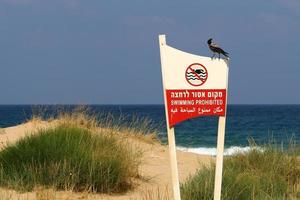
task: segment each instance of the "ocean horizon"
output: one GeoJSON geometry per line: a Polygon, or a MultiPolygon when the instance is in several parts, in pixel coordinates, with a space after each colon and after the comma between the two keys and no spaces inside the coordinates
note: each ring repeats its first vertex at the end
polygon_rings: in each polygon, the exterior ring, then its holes
{"type": "MultiPolygon", "coordinates": [[[[253,140],[259,145],[263,145],[272,141],[278,144],[282,148],[286,148],[288,144],[292,141],[297,144],[300,142],[300,105],[294,104],[229,104],[227,111],[226,131],[225,140],[225,150],[224,155],[230,155],[237,151],[247,151],[250,149],[249,140],[253,140]]],[[[190,119],[180,124],[175,126],[175,132],[177,148],[181,150],[200,154],[215,155],[216,151],[216,145],[218,117],[199,117],[201,118],[190,119]]],[[[130,123],[133,118],[146,118],[151,121],[151,125],[159,130],[158,138],[165,144],[167,141],[167,137],[165,120],[164,105],[160,104],[144,104],[102,105],[92,104],[90,105],[84,105],[94,114],[100,119],[107,114],[116,119],[122,118],[122,124],[130,123]]],[[[29,120],[33,115],[37,113],[47,117],[55,115],[58,110],[71,110],[79,106],[74,104],[66,105],[48,105],[0,105],[0,128],[4,128],[19,125],[29,120]]]]}

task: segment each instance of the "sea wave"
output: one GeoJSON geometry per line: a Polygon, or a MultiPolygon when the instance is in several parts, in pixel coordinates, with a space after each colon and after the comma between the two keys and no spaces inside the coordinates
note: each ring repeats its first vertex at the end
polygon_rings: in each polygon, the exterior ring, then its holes
{"type": "MultiPolygon", "coordinates": [[[[212,147],[211,148],[207,147],[190,148],[184,147],[177,147],[177,149],[185,152],[189,152],[203,155],[207,155],[216,156],[217,149],[212,147]]],[[[233,155],[237,153],[244,153],[248,152],[253,149],[260,150],[258,151],[263,151],[263,149],[259,147],[252,147],[248,146],[244,147],[238,146],[231,146],[233,147],[226,148],[225,147],[223,156],[228,156],[233,155]]]]}
{"type": "Polygon", "coordinates": [[[200,80],[200,79],[196,77],[194,78],[188,78],[188,80],[200,80]]]}

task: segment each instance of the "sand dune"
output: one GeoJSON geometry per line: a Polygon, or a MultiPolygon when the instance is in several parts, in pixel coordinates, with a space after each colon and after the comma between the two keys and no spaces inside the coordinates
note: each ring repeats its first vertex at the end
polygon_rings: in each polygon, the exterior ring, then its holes
{"type": "MultiPolygon", "coordinates": [[[[110,195],[79,193],[74,193],[65,191],[43,190],[38,189],[33,192],[20,194],[20,193],[2,188],[0,191],[1,196],[4,196],[4,199],[87,199],[128,200],[142,199],[146,196],[155,196],[158,192],[171,195],[171,179],[168,147],[157,143],[151,144],[140,140],[136,141],[144,153],[143,160],[140,170],[141,179],[134,180],[134,189],[124,194],[114,194],[110,195]],[[9,198],[5,198],[6,195],[9,198]]],[[[0,149],[3,149],[8,144],[16,142],[19,139],[29,134],[35,133],[38,129],[50,127],[55,125],[55,122],[50,123],[50,122],[32,121],[17,126],[6,128],[0,130],[0,149]]],[[[194,174],[198,168],[204,165],[208,165],[213,159],[211,156],[197,155],[197,154],[178,151],[177,152],[178,165],[180,181],[183,182],[190,175],[194,174]]]]}

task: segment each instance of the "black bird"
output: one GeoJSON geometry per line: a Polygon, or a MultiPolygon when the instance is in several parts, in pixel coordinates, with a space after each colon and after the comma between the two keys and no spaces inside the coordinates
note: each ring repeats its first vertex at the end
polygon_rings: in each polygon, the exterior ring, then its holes
{"type": "Polygon", "coordinates": [[[214,58],[216,52],[217,53],[219,54],[219,60],[220,58],[220,54],[223,54],[226,58],[227,59],[229,58],[228,54],[230,54],[226,52],[222,49],[215,43],[211,40],[213,39],[211,37],[207,42],[210,49],[214,54],[213,54],[212,58],[214,58]]]}

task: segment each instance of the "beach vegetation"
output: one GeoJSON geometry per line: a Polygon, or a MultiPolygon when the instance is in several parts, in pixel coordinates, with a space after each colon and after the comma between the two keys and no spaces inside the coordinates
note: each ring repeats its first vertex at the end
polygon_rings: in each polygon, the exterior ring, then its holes
{"type": "MultiPolygon", "coordinates": [[[[61,113],[55,118],[50,119],[52,126],[38,130],[13,144],[10,144],[0,152],[0,186],[17,190],[26,191],[31,191],[37,187],[42,187],[76,191],[87,191],[105,193],[125,192],[133,187],[134,180],[140,177],[139,172],[139,167],[141,163],[143,153],[134,139],[138,138],[150,142],[156,141],[154,129],[146,129],[148,121],[143,120],[131,122],[131,126],[124,127],[120,122],[115,123],[110,117],[105,120],[100,120],[93,116],[88,114],[81,109],[75,111],[61,113]],[[147,130],[148,137],[143,138],[144,130],[147,130]]],[[[34,121],[43,120],[38,117],[34,117],[34,121]]]]}
{"type": "MultiPolygon", "coordinates": [[[[273,145],[267,144],[263,148],[253,146],[249,152],[238,153],[224,158],[222,189],[222,200],[255,200],[259,199],[270,200],[300,199],[300,164],[299,151],[295,151],[295,148],[290,148],[286,150],[282,150],[273,145]]],[[[201,168],[195,175],[190,177],[185,183],[181,184],[182,200],[212,200],[213,198],[214,187],[215,165],[213,162],[210,166],[201,168]]]]}

